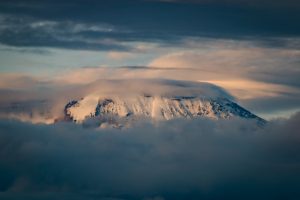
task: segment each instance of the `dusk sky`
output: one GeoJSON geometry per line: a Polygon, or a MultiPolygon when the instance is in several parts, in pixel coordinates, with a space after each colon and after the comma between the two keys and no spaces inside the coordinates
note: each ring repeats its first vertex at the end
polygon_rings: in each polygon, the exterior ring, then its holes
{"type": "MultiPolygon", "coordinates": [[[[125,0],[95,1],[91,0],[59,1],[54,0],[34,1],[13,0],[0,2],[0,55],[1,65],[0,69],[4,90],[9,81],[14,82],[12,75],[35,77],[41,76],[49,78],[76,73],[82,74],[81,70],[86,72],[88,67],[96,71],[104,67],[114,68],[132,66],[140,66],[144,69],[129,69],[133,78],[148,76],[155,78],[171,78],[183,80],[208,81],[216,84],[226,89],[239,99],[242,105],[268,118],[279,116],[287,116],[299,110],[300,104],[300,73],[299,69],[300,57],[300,3],[294,0],[280,1],[258,1],[230,0],[226,1],[204,0],[177,1],[167,0],[163,1],[155,0],[125,0]]],[[[105,78],[124,78],[117,73],[108,75],[98,74],[105,78]]]]}
{"type": "Polygon", "coordinates": [[[0,199],[141,199],[145,200],[234,199],[299,199],[300,177],[299,149],[300,145],[300,1],[296,0],[0,0],[0,199]]]}

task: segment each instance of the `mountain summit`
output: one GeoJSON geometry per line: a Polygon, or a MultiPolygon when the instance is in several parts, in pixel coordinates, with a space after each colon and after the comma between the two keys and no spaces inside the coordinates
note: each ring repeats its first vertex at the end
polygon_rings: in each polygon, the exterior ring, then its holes
{"type": "Polygon", "coordinates": [[[77,123],[91,124],[103,127],[108,126],[118,127],[129,126],[136,121],[143,119],[148,119],[156,121],[167,120],[179,118],[185,118],[190,119],[200,117],[215,119],[226,119],[237,118],[254,119],[260,124],[266,122],[259,117],[235,103],[232,97],[221,88],[211,84],[205,83],[199,83],[179,81],[160,80],[155,82],[147,81],[148,84],[136,82],[128,84],[128,95],[124,91],[122,96],[114,93],[104,95],[95,93],[86,96],[78,100],[73,100],[66,104],[64,111],[65,118],[73,121],[77,123]],[[139,93],[145,85],[143,94],[140,93],[132,94],[132,88],[141,86],[139,93]],[[150,91],[148,86],[149,83],[153,83],[150,91]],[[159,88],[161,91],[155,91],[155,88],[159,88]]]}

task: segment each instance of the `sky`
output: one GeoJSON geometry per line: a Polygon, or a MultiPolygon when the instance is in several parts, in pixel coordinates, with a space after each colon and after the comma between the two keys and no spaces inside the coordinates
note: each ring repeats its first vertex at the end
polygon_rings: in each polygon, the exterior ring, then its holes
{"type": "MultiPolygon", "coordinates": [[[[61,199],[68,200],[139,200],[258,199],[300,199],[300,136],[300,4],[297,0],[77,0],[0,0],[0,200],[28,199],[37,200],[61,199]],[[146,92],[156,95],[171,94],[177,96],[197,93],[196,97],[227,98],[267,121],[259,124],[254,120],[236,117],[214,120],[203,117],[188,119],[182,118],[167,120],[140,119],[127,128],[95,127],[91,123],[95,121],[87,119],[83,124],[66,121],[64,108],[70,100],[84,100],[88,102],[91,98],[95,104],[99,105],[99,96],[108,94],[135,100],[137,94],[150,95],[146,92]]],[[[84,111],[91,112],[83,106],[84,111]]]]}
{"type": "Polygon", "coordinates": [[[266,118],[289,116],[300,108],[300,93],[299,89],[300,65],[300,5],[296,0],[278,1],[262,1],[228,0],[224,1],[208,0],[121,0],[99,1],[91,0],[59,1],[53,0],[31,1],[14,0],[0,2],[0,72],[4,83],[15,82],[12,76],[17,77],[24,76],[34,79],[56,79],[63,76],[76,82],[82,81],[72,77],[75,73],[90,76],[104,69],[116,69],[107,76],[102,75],[90,78],[121,79],[128,78],[119,73],[121,67],[127,67],[131,77],[160,78],[210,82],[224,88],[234,95],[242,105],[266,118]]]}

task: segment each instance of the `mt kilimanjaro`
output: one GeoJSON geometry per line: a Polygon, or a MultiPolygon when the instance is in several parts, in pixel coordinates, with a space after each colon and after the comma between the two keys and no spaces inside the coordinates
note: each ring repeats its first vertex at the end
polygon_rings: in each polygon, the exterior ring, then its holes
{"type": "MultiPolygon", "coordinates": [[[[102,127],[110,126],[115,127],[120,127],[127,126],[141,119],[146,119],[154,121],[160,121],[181,118],[192,119],[202,117],[216,120],[221,119],[226,119],[239,118],[256,120],[260,124],[266,123],[264,120],[234,102],[229,94],[219,87],[206,83],[200,83],[164,80],[155,83],[150,81],[155,86],[149,91],[132,95],[126,95],[126,90],[122,96],[114,93],[108,94],[94,93],[77,100],[72,100],[66,104],[64,111],[65,119],[71,120],[77,123],[92,124],[102,127]],[[166,88],[159,92],[155,91],[156,85],[166,88]]],[[[134,87],[139,87],[137,81],[134,87]]],[[[128,88],[133,89],[131,83],[128,88]]]]}

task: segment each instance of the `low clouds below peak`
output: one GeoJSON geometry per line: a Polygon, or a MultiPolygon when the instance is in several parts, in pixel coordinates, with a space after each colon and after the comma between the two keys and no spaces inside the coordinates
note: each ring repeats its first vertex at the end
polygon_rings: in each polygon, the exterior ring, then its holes
{"type": "Polygon", "coordinates": [[[164,199],[218,199],[222,198],[239,199],[259,199],[283,197],[289,199],[297,199],[300,195],[299,190],[299,145],[300,139],[298,135],[300,115],[298,114],[287,120],[276,120],[270,122],[262,129],[255,127],[253,122],[240,120],[226,121],[213,121],[200,119],[192,120],[179,120],[171,121],[154,126],[146,123],[130,129],[120,131],[116,129],[95,130],[85,129],[75,124],[35,125],[13,121],[0,121],[0,192],[1,199],[17,199],[25,196],[29,198],[48,199],[54,196],[66,199],[101,199],[106,198],[129,199],[157,198],[164,199]]]}

